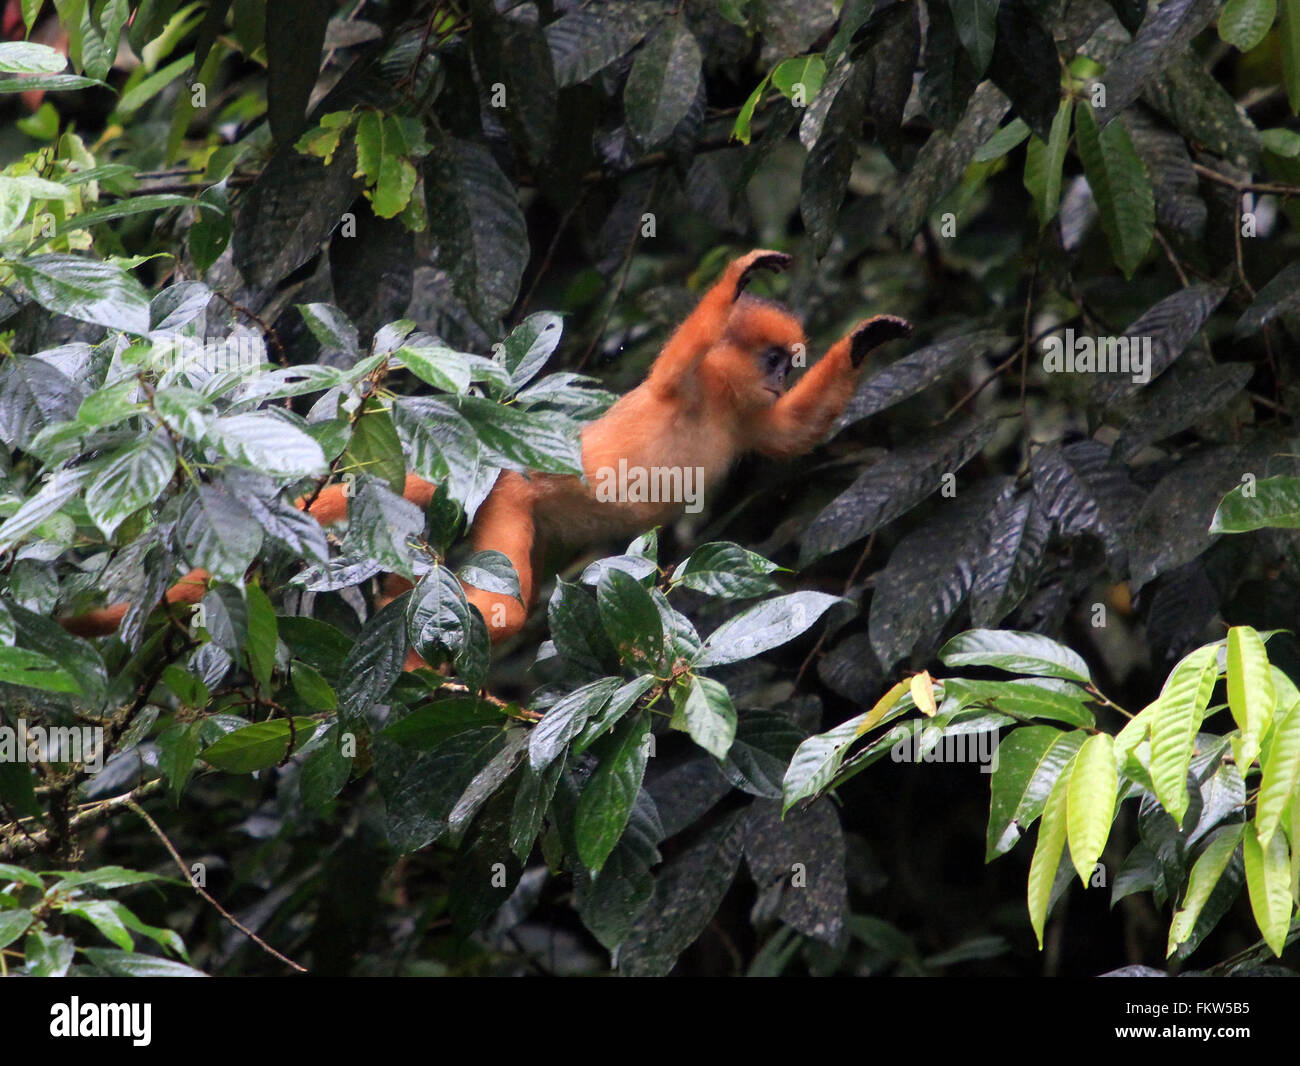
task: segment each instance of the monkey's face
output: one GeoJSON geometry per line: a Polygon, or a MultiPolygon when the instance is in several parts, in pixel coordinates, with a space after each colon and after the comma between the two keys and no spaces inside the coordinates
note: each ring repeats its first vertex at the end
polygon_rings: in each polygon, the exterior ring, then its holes
{"type": "Polygon", "coordinates": [[[765,402],[769,405],[776,402],[785,392],[792,364],[792,354],[788,348],[774,344],[760,350],[757,356],[757,379],[766,397],[765,402]]]}

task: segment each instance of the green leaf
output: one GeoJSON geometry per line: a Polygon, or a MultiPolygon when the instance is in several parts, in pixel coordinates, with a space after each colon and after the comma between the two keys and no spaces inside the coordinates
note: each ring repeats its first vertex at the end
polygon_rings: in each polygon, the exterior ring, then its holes
{"type": "Polygon", "coordinates": [[[1022,118],[1016,118],[1001,128],[980,147],[973,157],[975,163],[986,163],[1002,158],[1029,136],[1031,132],[1028,125],[1022,118]]]}
{"type": "Polygon", "coordinates": [[[1043,935],[1053,887],[1062,852],[1067,836],[1067,815],[1069,772],[1068,768],[1058,778],[1045,805],[1039,827],[1038,839],[1029,870],[1027,897],[1031,923],[1041,951],[1043,946],[1043,935]]]}
{"type": "Polygon", "coordinates": [[[987,681],[948,677],[944,682],[944,699],[957,699],[962,707],[978,702],[1010,715],[1027,718],[1044,718],[1076,726],[1091,727],[1095,724],[1094,714],[1084,705],[1094,699],[1086,691],[1069,682],[1051,678],[1008,681],[987,681]]]}
{"type": "Polygon", "coordinates": [[[1153,241],[1155,215],[1153,190],[1144,165],[1136,152],[1123,122],[1111,122],[1100,132],[1091,107],[1081,103],[1075,110],[1076,141],[1086,174],[1114,260],[1127,277],[1132,277],[1153,241]]]}
{"type": "Polygon", "coordinates": [[[143,288],[137,280],[116,264],[69,254],[51,254],[10,260],[7,264],[17,278],[37,302],[48,310],[87,322],[142,335],[149,331],[149,299],[143,288]]]}
{"type": "Polygon", "coordinates": [[[1269,33],[1277,13],[1277,0],[1228,0],[1219,15],[1218,32],[1221,39],[1244,52],[1250,51],[1260,44],[1269,33]]]}
{"type": "Polygon", "coordinates": [[[124,951],[130,951],[134,945],[130,933],[119,917],[117,910],[121,905],[112,901],[90,900],[70,904],[62,908],[63,913],[80,917],[94,925],[101,934],[124,951]]]}
{"type": "Polygon", "coordinates": [[[361,356],[356,325],[337,307],[326,303],[297,304],[298,310],[317,341],[326,349],[335,349],[350,357],[354,363],[361,356]]]}
{"type": "Polygon", "coordinates": [[[536,376],[558,346],[562,335],[562,318],[553,312],[538,312],[530,315],[510,332],[501,344],[504,365],[509,373],[511,386],[516,390],[521,388],[536,376]]]}
{"type": "Polygon", "coordinates": [[[1261,845],[1253,824],[1247,823],[1242,840],[1246,879],[1252,911],[1263,938],[1275,955],[1280,957],[1286,941],[1293,904],[1290,888],[1289,853],[1285,834],[1273,833],[1267,847],[1261,845]]]}
{"type": "Polygon", "coordinates": [[[770,70],[754,89],[741,107],[733,124],[732,137],[743,144],[749,145],[752,138],[752,124],[753,116],[767,89],[771,78],[770,70]]]}
{"type": "Polygon", "coordinates": [[[780,63],[771,73],[771,84],[799,107],[806,106],[816,97],[825,79],[827,71],[825,60],[819,53],[788,59],[780,63]],[[802,101],[795,101],[796,92],[802,85],[802,101]]]}
{"type": "Polygon", "coordinates": [[[333,688],[318,671],[306,663],[295,659],[290,665],[290,679],[295,692],[306,705],[314,710],[335,711],[338,705],[337,696],[333,688]]]}
{"type": "Polygon", "coordinates": [[[782,783],[783,814],[799,801],[816,796],[833,781],[841,766],[848,749],[861,734],[860,727],[871,712],[864,712],[823,733],[812,736],[801,743],[791,759],[782,783]]]}
{"type": "MultiPolygon", "coordinates": [[[[1289,804],[1300,804],[1300,791],[1297,787],[1300,782],[1300,700],[1277,713],[1267,758],[1264,763],[1256,804],[1255,821],[1260,843],[1265,847],[1269,846],[1289,804]]],[[[1293,847],[1300,846],[1300,841],[1292,841],[1293,847]]]]}
{"type": "Polygon", "coordinates": [[[460,413],[472,427],[480,443],[506,460],[504,464],[548,473],[581,475],[583,470],[576,423],[560,415],[527,412],[479,397],[465,396],[458,401],[460,413]]]}
{"type": "Polygon", "coordinates": [[[54,515],[79,492],[92,473],[89,469],[55,471],[47,478],[36,493],[25,501],[0,527],[0,550],[8,549],[28,536],[54,515]]]}
{"type": "Polygon", "coordinates": [[[1256,630],[1249,626],[1233,626],[1228,630],[1226,682],[1230,711],[1241,732],[1240,748],[1236,752],[1240,760],[1238,764],[1244,773],[1259,753],[1259,746],[1272,721],[1276,702],[1276,696],[1264,641],[1256,630]]]}
{"type": "Polygon", "coordinates": [[[946,666],[980,666],[991,667],[1008,672],[1061,678],[1086,684],[1091,681],[1088,665],[1075,651],[1038,634],[1002,630],[981,629],[967,631],[952,638],[939,652],[939,658],[946,666]]]}
{"type": "Polygon", "coordinates": [[[0,911],[0,948],[5,948],[27,932],[36,919],[30,911],[24,908],[15,909],[0,911]]]}
{"type": "Polygon", "coordinates": [[[1189,802],[1186,779],[1197,733],[1218,677],[1217,646],[1209,645],[1189,653],[1173,669],[1162,688],[1156,710],[1151,719],[1151,777],[1158,800],[1180,826],[1189,802]]]}
{"type": "Polygon", "coordinates": [[[990,808],[986,840],[986,863],[1010,850],[1025,831],[1041,814],[1052,788],[1063,770],[1075,756],[1088,734],[1081,730],[1066,732],[1047,726],[1030,726],[1013,730],[997,745],[998,765],[992,776],[990,808]]]}
{"type": "Polygon", "coordinates": [[[199,734],[203,724],[202,720],[185,723],[176,723],[166,729],[157,737],[158,755],[158,768],[166,780],[174,804],[178,803],[184,788],[194,768],[200,745],[199,734]]]}
{"type": "Polygon", "coordinates": [[[1178,946],[1189,939],[1206,904],[1242,838],[1244,825],[1236,824],[1216,830],[1191,870],[1181,908],[1176,911],[1171,922],[1167,947],[1167,957],[1172,955],[1178,946]]]}
{"type": "Polygon", "coordinates": [[[501,727],[506,719],[499,708],[473,696],[440,700],[421,706],[385,728],[381,734],[384,739],[419,751],[432,751],[453,737],[488,727],[501,727]]]}
{"type": "Polygon", "coordinates": [[[657,669],[664,655],[664,628],[659,611],[648,591],[634,578],[624,571],[610,568],[604,572],[597,585],[597,605],[602,624],[621,659],[634,667],[643,668],[647,672],[657,669]]]}
{"type": "Polygon", "coordinates": [[[602,735],[612,729],[649,689],[655,685],[658,680],[652,675],[643,675],[625,684],[616,691],[601,712],[589,720],[581,734],[573,744],[572,749],[575,755],[580,755],[602,735]]]}
{"type": "Polygon", "coordinates": [[[470,368],[465,354],[443,346],[402,346],[391,357],[397,360],[422,381],[438,389],[455,394],[463,394],[469,389],[471,382],[470,368]]]}
{"type": "Polygon", "coordinates": [[[775,597],[748,609],[719,626],[705,641],[692,664],[697,669],[750,659],[767,650],[783,645],[806,631],[835,603],[841,602],[840,598],[829,594],[807,591],[775,597]]]}
{"type": "Polygon", "coordinates": [[[601,710],[621,684],[619,677],[601,679],[582,686],[565,696],[547,710],[539,724],[533,729],[529,744],[529,762],[535,774],[541,772],[562,752],[590,718],[601,710]]]}
{"type": "Polygon", "coordinates": [[[623,723],[614,734],[597,767],[584,788],[577,806],[574,830],[579,859],[589,870],[600,871],[624,832],[644,776],[649,751],[647,715],[641,714],[623,723]]]}
{"type": "Polygon", "coordinates": [[[406,464],[400,440],[392,420],[383,403],[376,396],[367,399],[360,416],[355,420],[345,456],[347,470],[372,475],[385,481],[393,492],[400,494],[404,491],[406,464]]]}
{"type": "Polygon", "coordinates": [[[142,441],[136,441],[120,449],[107,459],[87,489],[85,497],[86,508],[95,524],[110,538],[121,522],[136,511],[156,501],[171,480],[176,464],[176,449],[166,434],[159,432],[142,441]]]}
{"type": "Polygon", "coordinates": [[[0,863],[0,880],[20,883],[32,887],[43,889],[44,883],[40,874],[22,867],[6,863],[0,863]]]}
{"type": "Polygon", "coordinates": [[[711,542],[698,547],[672,573],[672,583],[709,595],[732,599],[751,597],[778,590],[780,586],[768,575],[781,568],[762,556],[731,542],[711,542]]]}
{"type": "Polygon", "coordinates": [[[1055,216],[1059,207],[1063,166],[1068,144],[1073,101],[1068,98],[1062,100],[1052,124],[1048,141],[1044,142],[1035,135],[1028,146],[1024,171],[1024,185],[1033,197],[1041,229],[1046,227],[1055,216]]]}
{"type": "Polygon", "coordinates": [[[1067,794],[1067,827],[1071,857],[1084,886],[1088,886],[1109,834],[1114,815],[1118,782],[1113,740],[1111,734],[1099,733],[1089,737],[1080,748],[1071,771],[1067,794]]]}
{"type": "Polygon", "coordinates": [[[637,54],[627,79],[623,100],[628,129],[646,150],[656,147],[666,140],[694,103],[701,75],[702,56],[699,45],[682,18],[664,19],[659,29],[637,54]]]}
{"type": "Polygon", "coordinates": [[[553,798],[566,760],[562,758],[552,761],[542,773],[538,774],[526,763],[522,769],[522,777],[513,803],[510,830],[510,845],[512,851],[522,864],[527,860],[553,798]]]}
{"type": "Polygon", "coordinates": [[[96,968],[113,977],[207,977],[205,973],[183,963],[157,956],[109,949],[81,948],[81,952],[96,968]]]}
{"type": "Polygon", "coordinates": [[[52,692],[81,693],[81,686],[75,678],[66,672],[62,665],[54,659],[38,652],[6,645],[0,645],[0,682],[18,685],[52,692]]]}
{"type": "Polygon", "coordinates": [[[996,33],[996,19],[998,8],[998,0],[948,0],[960,40],[971,58],[977,77],[984,74],[992,57],[996,33]]]}
{"type": "Polygon", "coordinates": [[[176,526],[176,536],[187,560],[194,566],[204,568],[219,579],[239,584],[261,547],[263,540],[262,528],[242,504],[231,494],[207,484],[200,486],[190,498],[176,526]]]}
{"type": "Polygon", "coordinates": [[[672,690],[675,713],[673,723],[675,727],[684,728],[698,745],[720,760],[725,759],[736,734],[737,716],[726,686],[710,678],[693,676],[685,686],[679,683],[672,690]]]}
{"type": "Polygon", "coordinates": [[[205,189],[199,196],[199,206],[206,206],[209,210],[200,210],[188,234],[190,253],[198,273],[203,274],[218,260],[228,244],[232,233],[232,219],[225,179],[205,189]]]}
{"type": "Polygon", "coordinates": [[[1225,496],[1216,510],[1209,528],[1209,533],[1241,533],[1263,528],[1300,528],[1300,478],[1289,476],[1275,476],[1239,486],[1225,496]]]}
{"type": "Polygon", "coordinates": [[[271,476],[286,477],[315,477],[327,473],[328,465],[320,444],[301,428],[285,419],[263,411],[221,416],[212,422],[207,437],[222,453],[234,462],[271,476]]]}
{"type": "Polygon", "coordinates": [[[50,92],[55,91],[72,91],[95,87],[107,87],[104,82],[91,78],[73,75],[39,75],[35,76],[24,76],[0,79],[0,94],[20,93],[34,91],[50,92]]]}
{"type": "Polygon", "coordinates": [[[0,41],[0,72],[16,74],[49,74],[63,71],[67,65],[66,57],[50,46],[31,41],[0,41]]]}
{"type": "Polygon", "coordinates": [[[168,880],[156,874],[134,870],[114,865],[110,865],[87,871],[69,872],[61,875],[59,880],[53,887],[53,891],[61,891],[71,888],[92,885],[102,889],[111,889],[168,880]]]}
{"type": "Polygon", "coordinates": [[[202,758],[215,768],[229,773],[242,774],[263,770],[281,763],[308,741],[317,728],[317,723],[309,717],[296,717],[290,720],[280,719],[257,723],[234,730],[203,750],[202,758]]]}
{"type": "Polygon", "coordinates": [[[278,637],[275,611],[267,594],[258,585],[250,584],[244,589],[248,610],[248,633],[245,647],[251,673],[263,685],[269,684],[275,664],[278,637]]]}
{"type": "MultiPolygon", "coordinates": [[[[175,194],[156,194],[129,197],[107,206],[74,215],[59,223],[54,236],[61,236],[113,220],[174,208],[198,207],[206,210],[202,213],[218,210],[203,201],[175,194]]],[[[35,242],[36,247],[46,242],[44,237],[35,242]]]]}
{"type": "Polygon", "coordinates": [[[1279,0],[1280,8],[1280,31],[1283,78],[1292,115],[1300,113],[1300,0],[1279,0]]]}

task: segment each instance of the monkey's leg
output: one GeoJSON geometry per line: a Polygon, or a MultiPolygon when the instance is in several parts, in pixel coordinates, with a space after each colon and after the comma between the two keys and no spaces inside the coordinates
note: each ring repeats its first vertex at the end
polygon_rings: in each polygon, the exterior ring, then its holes
{"type": "Polygon", "coordinates": [[[531,482],[521,474],[503,469],[492,491],[480,507],[470,532],[471,544],[475,551],[496,550],[506,555],[518,575],[521,598],[465,586],[468,600],[478,609],[487,624],[490,639],[495,644],[518,632],[524,624],[535,593],[535,581],[532,562],[536,536],[534,516],[535,490],[531,482]]]}

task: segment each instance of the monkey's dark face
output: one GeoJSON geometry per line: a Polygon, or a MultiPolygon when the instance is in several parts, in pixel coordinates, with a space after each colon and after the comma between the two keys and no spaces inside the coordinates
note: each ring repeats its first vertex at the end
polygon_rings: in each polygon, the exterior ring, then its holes
{"type": "Polygon", "coordinates": [[[757,357],[760,382],[764,390],[770,394],[769,401],[773,403],[784,394],[792,364],[792,354],[788,349],[779,345],[771,345],[761,350],[757,357]]]}

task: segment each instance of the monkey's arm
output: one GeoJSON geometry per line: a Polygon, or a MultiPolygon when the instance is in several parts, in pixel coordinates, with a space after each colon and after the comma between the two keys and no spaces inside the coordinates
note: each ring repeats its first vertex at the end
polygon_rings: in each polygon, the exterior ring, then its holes
{"type": "Polygon", "coordinates": [[[884,342],[911,334],[911,324],[895,316],[881,315],[858,324],[851,333],[834,344],[824,357],[803,375],[799,382],[764,414],[750,442],[750,446],[765,455],[782,458],[805,454],[821,440],[847,404],[854,390],[868,352],[884,342]]]}
{"type": "Polygon", "coordinates": [[[720,280],[713,285],[688,317],[679,325],[653,364],[647,382],[655,395],[665,398],[673,396],[707,352],[722,339],[732,306],[757,270],[781,271],[793,260],[788,254],[766,250],[756,250],[732,261],[725,270],[720,280]]]}

